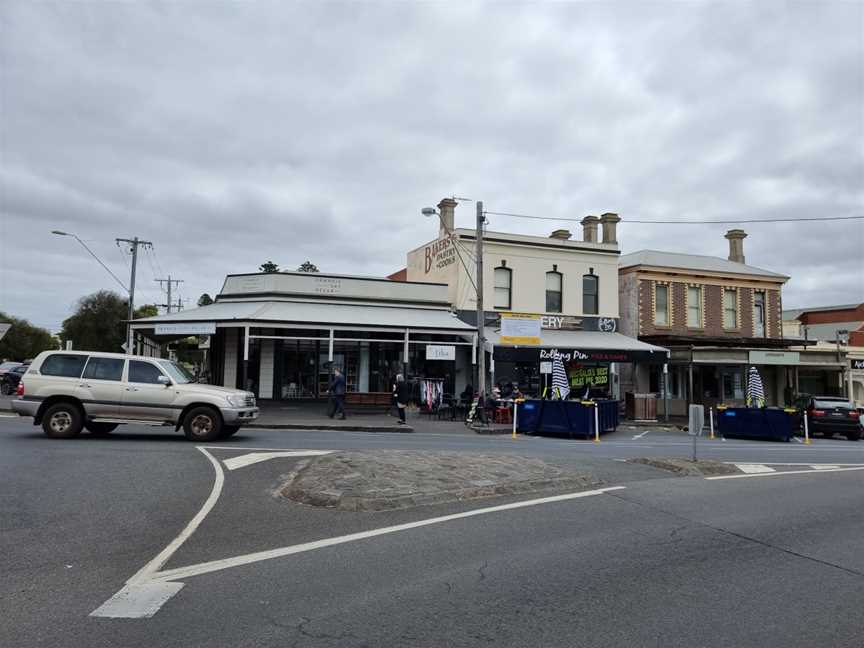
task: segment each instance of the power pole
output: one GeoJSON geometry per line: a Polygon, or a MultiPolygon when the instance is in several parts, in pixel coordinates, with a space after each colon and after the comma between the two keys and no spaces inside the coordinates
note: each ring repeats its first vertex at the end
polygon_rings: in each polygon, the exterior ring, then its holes
{"type": "Polygon", "coordinates": [[[129,289],[128,317],[127,330],[126,354],[134,354],[134,346],[133,331],[131,323],[134,316],[134,298],[137,260],[137,255],[139,246],[148,247],[152,249],[152,242],[140,240],[137,236],[132,239],[115,238],[117,245],[121,243],[128,243],[131,247],[130,251],[132,255],[131,274],[129,289]]]}
{"type": "Polygon", "coordinates": [[[485,314],[483,300],[483,227],[484,223],[483,202],[479,200],[476,205],[476,302],[478,341],[478,390],[483,403],[485,404],[486,390],[485,349],[485,314]]]}
{"type": "MultiPolygon", "coordinates": [[[[167,283],[167,303],[161,305],[167,308],[167,313],[170,314],[173,305],[172,300],[172,285],[176,284],[179,288],[179,284],[185,282],[182,280],[176,280],[172,279],[170,273],[167,279],[154,279],[155,282],[159,283],[161,288],[163,283],[167,283]]],[[[178,299],[178,311],[179,309],[179,297],[178,299]]]]}

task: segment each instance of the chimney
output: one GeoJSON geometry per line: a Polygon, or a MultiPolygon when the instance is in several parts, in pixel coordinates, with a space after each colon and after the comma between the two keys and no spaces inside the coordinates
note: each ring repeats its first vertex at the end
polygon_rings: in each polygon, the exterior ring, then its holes
{"type": "Polygon", "coordinates": [[[729,241],[729,251],[728,260],[738,263],[745,264],[745,258],[743,248],[743,241],[747,236],[746,231],[739,229],[732,229],[725,234],[725,238],[729,241]]]}
{"type": "Polygon", "coordinates": [[[600,221],[602,225],[602,242],[605,244],[617,244],[617,223],[619,223],[621,219],[616,213],[605,213],[600,216],[600,221]]]}
{"type": "Polygon", "coordinates": [[[572,236],[571,232],[566,229],[557,229],[550,234],[550,238],[562,240],[569,240],[572,236]]]}
{"type": "Polygon", "coordinates": [[[455,226],[455,207],[457,206],[457,202],[451,198],[444,198],[437,205],[440,211],[440,219],[439,238],[442,238],[448,235],[448,231],[452,232],[455,226]]]}
{"type": "Polygon", "coordinates": [[[582,219],[581,223],[583,227],[583,241],[595,243],[598,242],[597,233],[598,235],[598,224],[599,220],[597,216],[589,215],[582,219]]]}

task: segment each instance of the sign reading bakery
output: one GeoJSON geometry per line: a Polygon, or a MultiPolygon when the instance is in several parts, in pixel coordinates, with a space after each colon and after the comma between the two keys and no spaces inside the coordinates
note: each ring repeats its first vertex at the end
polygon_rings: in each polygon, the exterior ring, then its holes
{"type": "Polygon", "coordinates": [[[432,269],[441,270],[456,263],[457,259],[457,253],[454,239],[448,236],[437,240],[424,248],[424,271],[427,275],[432,269]]]}

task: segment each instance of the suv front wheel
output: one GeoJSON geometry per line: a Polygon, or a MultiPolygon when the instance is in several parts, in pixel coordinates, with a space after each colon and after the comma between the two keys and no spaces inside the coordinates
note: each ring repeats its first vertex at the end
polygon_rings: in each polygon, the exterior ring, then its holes
{"type": "Polygon", "coordinates": [[[189,411],[184,418],[183,425],[185,436],[192,441],[210,441],[218,439],[221,435],[223,426],[221,416],[217,410],[211,407],[203,406],[196,407],[189,411]]]}
{"type": "Polygon", "coordinates": [[[83,416],[81,411],[76,405],[69,403],[59,403],[49,407],[42,416],[42,424],[43,430],[48,437],[53,438],[72,438],[80,434],[83,424],[83,416]]]}

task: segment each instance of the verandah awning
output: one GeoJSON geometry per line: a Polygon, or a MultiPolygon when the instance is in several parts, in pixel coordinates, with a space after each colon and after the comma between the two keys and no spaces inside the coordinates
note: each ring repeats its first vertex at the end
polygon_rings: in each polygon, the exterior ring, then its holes
{"type": "Polygon", "coordinates": [[[557,352],[565,355],[569,353],[572,359],[579,359],[587,361],[622,362],[647,362],[662,363],[667,361],[668,349],[646,343],[619,333],[588,331],[544,330],[541,334],[541,344],[537,346],[501,346],[500,341],[500,331],[494,328],[486,327],[485,332],[488,347],[492,347],[494,360],[502,362],[527,361],[549,359],[557,352]]]}

